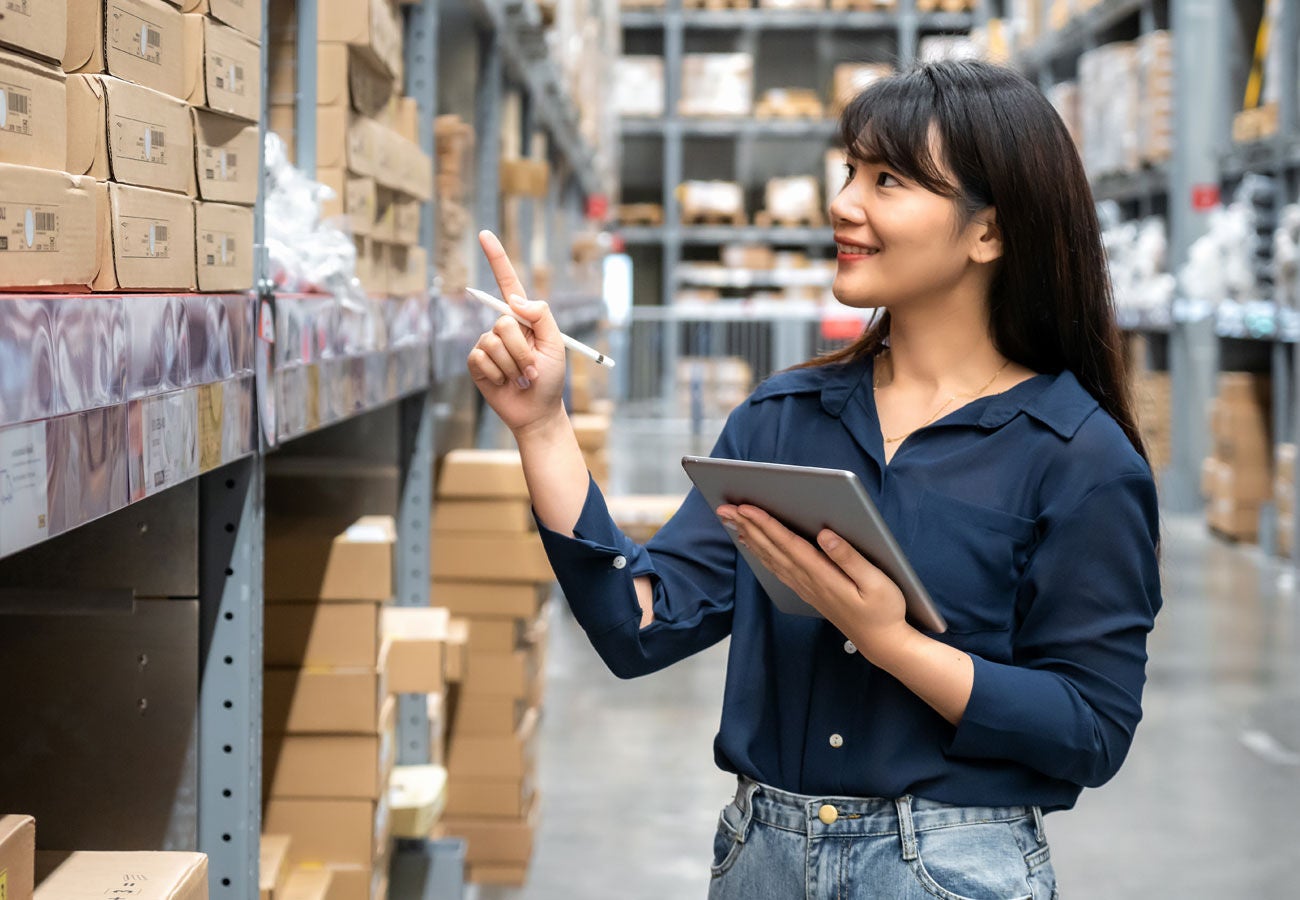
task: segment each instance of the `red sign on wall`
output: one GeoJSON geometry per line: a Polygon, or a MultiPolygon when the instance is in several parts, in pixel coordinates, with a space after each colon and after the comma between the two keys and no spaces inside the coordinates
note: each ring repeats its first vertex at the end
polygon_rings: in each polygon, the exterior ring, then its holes
{"type": "Polygon", "coordinates": [[[1221,204],[1221,192],[1218,184],[1201,184],[1192,186],[1192,205],[1194,210],[1204,212],[1221,204]]]}

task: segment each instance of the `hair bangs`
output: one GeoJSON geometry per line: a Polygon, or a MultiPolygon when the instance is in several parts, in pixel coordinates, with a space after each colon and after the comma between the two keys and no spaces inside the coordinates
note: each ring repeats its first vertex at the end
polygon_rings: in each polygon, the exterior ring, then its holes
{"type": "Polygon", "coordinates": [[[865,89],[847,105],[840,118],[840,138],[850,157],[867,163],[883,165],[934,193],[955,198],[960,195],[960,190],[945,173],[944,160],[935,158],[935,150],[940,147],[938,97],[933,83],[922,72],[882,79],[865,89]]]}

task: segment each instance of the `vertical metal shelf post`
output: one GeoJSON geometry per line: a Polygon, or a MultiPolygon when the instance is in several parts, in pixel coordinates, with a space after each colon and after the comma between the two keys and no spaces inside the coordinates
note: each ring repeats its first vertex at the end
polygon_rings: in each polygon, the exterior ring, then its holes
{"type": "Polygon", "coordinates": [[[312,178],[316,175],[318,62],[317,57],[318,13],[316,0],[296,0],[296,51],[297,55],[295,123],[295,164],[300,171],[312,178]]]}
{"type": "Polygon", "coordinates": [[[913,64],[917,57],[919,38],[919,18],[915,0],[900,0],[898,7],[898,19],[897,28],[900,68],[905,68],[913,64]]]}
{"type": "MultiPolygon", "coordinates": [[[[407,14],[405,33],[405,65],[406,95],[414,99],[417,106],[417,135],[420,148],[433,160],[436,175],[436,143],[434,123],[437,112],[437,75],[438,7],[437,0],[423,0],[414,6],[403,7],[407,14]]],[[[433,202],[421,204],[419,242],[428,254],[430,267],[434,264],[436,249],[436,229],[434,225],[433,202]]]]}
{"type": "Polygon", "coordinates": [[[254,900],[258,895],[261,808],[263,577],[264,538],[263,457],[258,455],[204,475],[200,480],[200,654],[198,786],[198,849],[209,856],[209,892],[213,900],[254,900]]]}
{"type": "MultiPolygon", "coordinates": [[[[475,216],[478,228],[499,232],[499,168],[501,136],[501,110],[503,106],[504,80],[504,58],[501,33],[494,28],[480,30],[478,75],[475,87],[475,216]]],[[[482,286],[494,285],[490,267],[482,253],[475,253],[477,283],[482,286]]]]}
{"type": "MultiPolygon", "coordinates": [[[[661,301],[666,308],[674,302],[677,285],[677,272],[682,249],[682,228],[677,189],[684,179],[683,136],[679,111],[684,61],[684,20],[681,0],[668,0],[664,26],[664,49],[665,125],[663,141],[663,205],[664,211],[661,301]]],[[[672,398],[678,354],[679,329],[676,323],[669,322],[663,332],[661,387],[660,397],[672,398]]]]}

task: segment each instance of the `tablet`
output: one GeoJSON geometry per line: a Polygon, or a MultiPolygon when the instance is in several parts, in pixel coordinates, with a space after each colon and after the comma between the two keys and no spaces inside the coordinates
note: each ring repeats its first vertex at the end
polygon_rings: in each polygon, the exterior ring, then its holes
{"type": "MultiPolygon", "coordinates": [[[[714,511],[723,504],[749,504],[765,510],[793,531],[811,542],[822,528],[829,528],[847,541],[900,586],[906,601],[908,618],[918,629],[942,634],[948,626],[857,477],[852,471],[725,459],[684,456],[681,462],[686,472],[714,511]]],[[[821,614],[766,568],[745,547],[736,546],[777,608],[788,614],[817,617],[821,614]]]]}

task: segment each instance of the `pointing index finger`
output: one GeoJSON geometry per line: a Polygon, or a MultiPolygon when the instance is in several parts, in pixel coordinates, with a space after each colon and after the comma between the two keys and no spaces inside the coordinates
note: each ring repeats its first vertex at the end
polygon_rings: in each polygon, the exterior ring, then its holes
{"type": "Polygon", "coordinates": [[[479,241],[501,291],[501,297],[508,297],[513,294],[526,297],[523,286],[502,244],[495,234],[488,230],[479,232],[479,241]]]}

